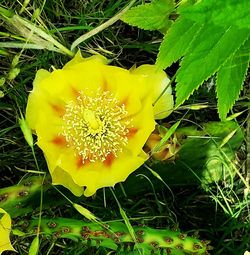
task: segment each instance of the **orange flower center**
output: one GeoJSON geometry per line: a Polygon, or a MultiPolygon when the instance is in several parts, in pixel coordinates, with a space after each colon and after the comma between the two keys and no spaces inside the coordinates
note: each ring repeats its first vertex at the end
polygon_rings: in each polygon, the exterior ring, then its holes
{"type": "Polygon", "coordinates": [[[86,160],[92,162],[100,161],[102,162],[106,160],[110,154],[116,157],[118,153],[122,151],[123,147],[128,143],[128,139],[127,135],[129,132],[128,125],[130,122],[123,119],[128,116],[124,104],[121,105],[119,101],[115,98],[111,92],[107,91],[103,92],[98,92],[93,96],[88,96],[81,92],[75,101],[70,101],[65,108],[65,114],[62,116],[64,121],[62,134],[66,139],[68,146],[72,146],[75,148],[76,154],[81,156],[83,164],[86,160]]]}

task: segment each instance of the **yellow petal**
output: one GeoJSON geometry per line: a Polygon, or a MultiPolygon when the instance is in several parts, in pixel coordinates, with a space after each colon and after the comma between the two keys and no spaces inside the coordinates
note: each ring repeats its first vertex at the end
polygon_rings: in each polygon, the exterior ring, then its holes
{"type": "Polygon", "coordinates": [[[155,119],[163,119],[170,115],[173,110],[174,102],[173,97],[172,95],[167,93],[167,90],[159,99],[154,106],[154,115],[155,119]]]}
{"type": "Polygon", "coordinates": [[[115,184],[126,180],[129,175],[143,164],[147,160],[147,156],[142,150],[140,155],[135,156],[129,151],[125,151],[115,159],[110,167],[105,166],[103,163],[96,164],[90,165],[92,166],[83,167],[79,172],[74,174],[73,177],[74,181],[80,186],[84,186],[87,188],[84,192],[84,196],[91,196],[96,193],[97,190],[104,187],[113,187],[115,184]]]}
{"type": "Polygon", "coordinates": [[[131,136],[129,136],[129,139],[127,147],[129,149],[137,156],[140,152],[142,147],[144,146],[145,142],[150,135],[153,131],[155,127],[155,122],[153,117],[153,113],[152,104],[151,98],[148,97],[144,99],[143,105],[144,105],[143,109],[139,112],[132,118],[131,125],[132,129],[135,130],[134,134],[131,134],[131,136]]]}
{"type": "Polygon", "coordinates": [[[82,187],[78,185],[73,181],[71,176],[69,174],[59,167],[57,167],[53,172],[51,175],[52,177],[52,183],[55,185],[62,185],[70,190],[75,196],[79,196],[83,195],[83,191],[84,191],[83,187],[82,187]]]}
{"type": "Polygon", "coordinates": [[[87,61],[94,60],[98,61],[103,64],[107,64],[108,62],[108,61],[104,56],[100,55],[94,55],[90,57],[86,58],[83,58],[80,50],[78,50],[78,51],[75,55],[73,59],[66,64],[63,68],[64,69],[68,68],[72,68],[75,64],[77,64],[87,61]]]}
{"type": "Polygon", "coordinates": [[[50,76],[50,72],[44,69],[41,69],[37,71],[34,82],[33,83],[33,89],[36,89],[34,88],[39,87],[39,85],[42,81],[50,76]]]}
{"type": "Polygon", "coordinates": [[[170,81],[166,74],[163,70],[157,70],[157,67],[154,65],[142,65],[137,68],[133,68],[131,69],[131,73],[136,74],[140,74],[144,76],[147,80],[147,84],[151,90],[153,103],[157,100],[157,101],[154,106],[154,113],[155,119],[161,119],[165,118],[172,112],[174,103],[173,99],[171,86],[168,87],[164,93],[159,99],[159,97],[166,87],[170,81]]]}
{"type": "Polygon", "coordinates": [[[11,227],[11,219],[9,215],[6,211],[1,208],[0,209],[0,216],[1,214],[0,221],[0,255],[3,251],[7,251],[7,250],[11,251],[15,251],[15,250],[11,244],[9,236],[10,235],[11,227]]]}
{"type": "Polygon", "coordinates": [[[37,71],[34,82],[33,83],[33,90],[30,94],[28,99],[28,103],[26,109],[26,119],[30,127],[30,128],[34,130],[37,122],[38,116],[38,112],[40,111],[39,106],[40,98],[35,95],[37,94],[33,92],[40,88],[39,87],[40,82],[49,76],[50,74],[49,72],[43,69],[41,69],[37,71]]]}
{"type": "Polygon", "coordinates": [[[102,66],[101,68],[104,78],[106,82],[106,89],[114,92],[114,95],[120,102],[125,104],[127,110],[129,115],[135,114],[142,108],[141,101],[150,94],[148,87],[144,84],[148,81],[141,75],[131,75],[131,72],[125,69],[113,66],[102,66]]]}
{"type": "Polygon", "coordinates": [[[90,196],[94,194],[99,188],[106,187],[114,186],[117,182],[125,181],[128,176],[139,167],[146,161],[148,156],[141,150],[138,155],[134,155],[132,151],[128,150],[124,150],[117,158],[116,157],[110,166],[104,165],[106,164],[102,162],[88,163],[79,167],[77,164],[77,156],[75,155],[73,150],[69,148],[66,153],[61,154],[58,163],[59,167],[54,170],[52,174],[53,183],[62,185],[71,190],[75,195],[79,196],[82,194],[83,188],[81,187],[87,187],[83,194],[86,196],[90,196]],[[68,177],[71,176],[72,180],[68,177]]]}

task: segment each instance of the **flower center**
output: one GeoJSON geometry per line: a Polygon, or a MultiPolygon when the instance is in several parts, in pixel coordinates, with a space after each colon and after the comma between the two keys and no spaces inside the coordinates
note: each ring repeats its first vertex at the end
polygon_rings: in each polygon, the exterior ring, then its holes
{"type": "Polygon", "coordinates": [[[84,110],[84,115],[83,117],[89,127],[95,131],[93,132],[98,132],[99,128],[102,123],[99,118],[96,117],[94,111],[87,109],[84,110]]]}
{"type": "Polygon", "coordinates": [[[62,134],[66,139],[68,146],[73,146],[76,152],[76,154],[81,156],[83,163],[87,160],[91,162],[101,161],[102,162],[106,160],[109,155],[116,157],[118,153],[122,151],[123,148],[128,142],[127,134],[129,133],[128,124],[131,122],[123,120],[127,115],[124,104],[121,105],[111,92],[106,91],[97,93],[93,96],[88,96],[83,93],[80,94],[75,101],[71,101],[66,105],[65,112],[63,116],[63,130],[62,134]]]}

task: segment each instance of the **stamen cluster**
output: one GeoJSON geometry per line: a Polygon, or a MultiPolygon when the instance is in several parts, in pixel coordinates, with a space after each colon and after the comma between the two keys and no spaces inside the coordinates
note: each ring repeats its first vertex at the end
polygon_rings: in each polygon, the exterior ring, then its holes
{"type": "Polygon", "coordinates": [[[105,161],[108,155],[116,157],[118,153],[122,151],[123,147],[128,143],[127,135],[129,131],[127,127],[130,122],[123,120],[127,115],[127,112],[124,104],[120,104],[119,100],[115,98],[111,92],[107,91],[101,92],[100,91],[93,96],[88,96],[82,92],[79,95],[76,99],[69,102],[66,106],[65,113],[63,116],[63,121],[64,121],[62,134],[66,139],[68,146],[73,146],[77,154],[81,156],[83,163],[87,160],[91,162],[101,161],[101,162],[105,161]]]}

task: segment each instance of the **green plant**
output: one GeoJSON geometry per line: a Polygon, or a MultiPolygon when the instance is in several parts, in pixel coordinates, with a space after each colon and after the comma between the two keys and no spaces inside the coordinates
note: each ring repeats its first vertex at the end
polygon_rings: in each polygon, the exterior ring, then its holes
{"type": "MultiPolygon", "coordinates": [[[[90,198],[81,197],[77,198],[62,187],[52,186],[44,156],[36,144],[36,140],[27,128],[23,115],[27,102],[27,96],[32,87],[35,72],[42,68],[49,70],[63,66],[79,47],[85,58],[98,53],[106,56],[113,64],[128,69],[135,65],[155,63],[157,52],[164,33],[163,44],[167,45],[168,35],[174,34],[170,48],[161,55],[162,67],[168,66],[166,71],[172,79],[173,88],[177,64],[165,64],[164,60],[181,63],[188,56],[192,39],[196,40],[200,34],[199,25],[211,32],[200,43],[207,47],[213,40],[213,31],[220,31],[221,23],[228,27],[232,22],[241,31],[249,29],[248,1],[242,0],[209,1],[205,0],[197,1],[145,0],[112,0],[108,1],[90,0],[52,0],[48,1],[34,0],[22,0],[18,1],[2,0],[0,4],[0,20],[2,28],[0,32],[0,55],[1,59],[0,76],[0,165],[1,172],[0,191],[0,207],[4,208],[12,217],[12,230],[11,243],[20,254],[65,255],[79,255],[83,254],[98,255],[107,254],[140,255],[144,250],[157,254],[166,254],[170,247],[152,247],[158,243],[149,244],[146,238],[151,238],[153,242],[161,241],[163,235],[169,235],[179,242],[177,234],[185,238],[184,246],[202,243],[208,251],[209,247],[195,234],[198,229],[202,239],[211,240],[214,255],[241,255],[247,250],[249,241],[249,185],[247,177],[249,167],[249,132],[244,133],[244,129],[249,129],[249,118],[246,114],[246,107],[250,104],[243,99],[248,99],[249,75],[245,80],[245,84],[241,99],[233,108],[233,114],[220,123],[217,118],[214,91],[209,87],[216,79],[215,74],[188,101],[188,105],[177,107],[167,120],[158,121],[157,129],[154,133],[160,145],[151,147],[148,151],[150,158],[142,167],[129,176],[125,182],[117,184],[113,189],[99,190],[96,195],[90,198]],[[122,22],[117,21],[133,3],[146,3],[132,9],[121,19],[130,19],[129,23],[137,22],[142,30],[126,25],[122,22]],[[145,229],[145,240],[136,240],[138,230],[145,229]],[[97,230],[107,233],[106,238],[91,235],[97,230]],[[113,233],[119,229],[125,233],[119,241],[113,233]],[[185,235],[180,232],[165,226],[175,226],[178,222],[185,235]],[[83,218],[84,214],[91,219],[96,222],[86,222],[83,218]],[[71,223],[74,229],[65,237],[68,228],[71,223]],[[153,153],[164,153],[162,159],[153,153]],[[85,233],[80,229],[85,226],[90,226],[90,231],[85,227],[85,233]],[[56,223],[55,228],[50,228],[51,223],[56,223]],[[182,29],[175,29],[180,22],[182,29]],[[106,224],[110,225],[109,231],[105,228],[106,224]],[[181,23],[182,18],[187,22],[181,23]]],[[[239,55],[231,61],[231,66],[227,61],[217,71],[221,71],[220,80],[225,83],[221,88],[222,99],[227,94],[237,96],[248,64],[249,45],[243,49],[239,48],[239,55]],[[226,87],[229,83],[237,86],[226,87]]],[[[228,96],[226,103],[220,102],[222,115],[233,101],[228,96]]],[[[189,72],[186,78],[195,79],[202,69],[189,72]]],[[[177,249],[171,245],[173,254],[183,254],[183,250],[177,249]]],[[[179,84],[176,89],[190,88],[179,84]]],[[[183,90],[184,97],[191,92],[183,90]]]]}
{"type": "Polygon", "coordinates": [[[94,223],[89,223],[79,220],[60,218],[47,219],[43,218],[39,224],[38,220],[19,221],[15,226],[19,231],[16,233],[24,232],[26,236],[36,234],[39,226],[40,233],[44,236],[52,238],[54,242],[59,238],[71,239],[75,241],[81,240],[81,244],[90,246],[103,247],[113,250],[117,250],[120,252],[136,251],[140,254],[160,254],[161,251],[165,251],[166,254],[178,255],[191,254],[195,255],[204,254],[209,254],[208,251],[211,247],[206,245],[210,242],[208,241],[201,241],[194,237],[187,236],[187,234],[183,233],[176,229],[155,229],[144,226],[134,226],[133,228],[136,234],[136,239],[137,243],[134,243],[133,239],[129,233],[126,225],[118,221],[108,222],[102,225],[94,223]]]}
{"type": "Polygon", "coordinates": [[[127,23],[148,30],[162,30],[164,24],[168,28],[161,43],[156,63],[159,68],[165,68],[180,59],[180,66],[175,76],[177,84],[176,89],[176,108],[180,106],[202,83],[212,76],[216,74],[216,89],[218,100],[218,112],[221,120],[226,120],[227,114],[232,107],[234,103],[239,97],[249,65],[250,47],[250,16],[248,11],[250,8],[250,2],[246,0],[236,1],[231,0],[221,1],[212,0],[194,1],[195,0],[181,1],[174,10],[173,5],[173,1],[159,0],[155,0],[151,3],[135,7],[128,11],[121,19],[127,23]],[[161,12],[157,10],[160,6],[164,7],[161,12]],[[175,19],[170,27],[172,17],[175,19]],[[147,20],[155,20],[151,24],[147,20]]]}

